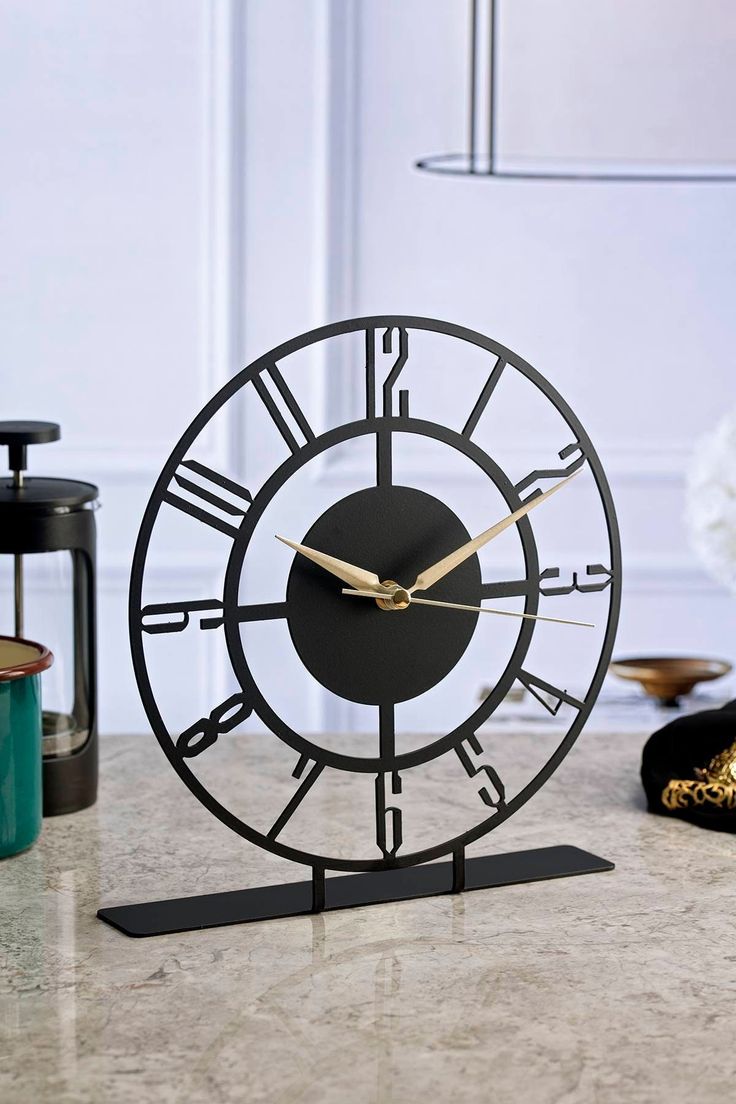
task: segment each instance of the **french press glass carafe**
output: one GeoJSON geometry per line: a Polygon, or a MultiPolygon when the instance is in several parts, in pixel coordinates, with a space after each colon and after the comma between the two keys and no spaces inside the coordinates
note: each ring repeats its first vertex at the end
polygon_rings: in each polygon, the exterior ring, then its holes
{"type": "Polygon", "coordinates": [[[56,423],[28,421],[0,421],[0,445],[8,445],[10,476],[0,477],[0,568],[4,593],[13,597],[3,610],[0,630],[9,633],[11,623],[16,637],[28,636],[49,646],[57,658],[56,676],[43,679],[43,815],[70,813],[95,803],[97,788],[96,665],[95,593],[96,589],[96,531],[94,514],[99,492],[94,484],[57,478],[26,477],[28,445],[59,440],[60,428],[56,423]]]}

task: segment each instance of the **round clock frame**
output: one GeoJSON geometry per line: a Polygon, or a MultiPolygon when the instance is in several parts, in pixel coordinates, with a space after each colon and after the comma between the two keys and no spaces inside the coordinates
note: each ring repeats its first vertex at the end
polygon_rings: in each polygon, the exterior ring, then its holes
{"type": "MultiPolygon", "coordinates": [[[[610,662],[620,605],[621,551],[613,502],[603,468],[585,430],[565,400],[539,372],[512,351],[480,333],[455,324],[422,317],[387,315],[351,319],[314,329],[275,348],[234,376],[203,408],[177,443],[157,480],[143,518],[134,554],[129,597],[129,627],[135,674],[144,707],[160,746],[187,787],[217,819],[259,847],[310,867],[323,888],[314,888],[311,909],[324,907],[324,871],[397,872],[445,855],[453,856],[452,890],[464,887],[464,848],[505,821],[544,784],[571,748],[590,712],[610,662]],[[540,480],[569,475],[587,463],[601,499],[611,566],[588,565],[588,575],[602,575],[573,588],[543,589],[533,528],[527,515],[516,523],[525,565],[524,613],[537,614],[540,594],[609,589],[607,620],[600,655],[589,687],[582,700],[529,675],[522,667],[537,622],[523,619],[507,666],[486,699],[457,727],[418,748],[398,754],[394,742],[393,705],[418,695],[445,677],[465,651],[477,623],[478,613],[448,619],[444,611],[424,609],[421,623],[405,617],[376,618],[374,602],[344,599],[336,580],[299,554],[294,557],[281,610],[239,606],[239,588],[247,551],[258,522],[275,495],[302,466],[334,446],[365,435],[376,437],[377,486],[355,492],[332,505],[300,540],[345,560],[382,568],[407,534],[421,532],[421,551],[394,570],[404,579],[471,538],[453,511],[429,494],[391,482],[391,436],[398,432],[422,435],[462,453],[490,478],[512,512],[542,491],[533,489],[540,480]],[[188,763],[253,713],[299,757],[294,776],[302,780],[297,793],[300,801],[325,767],[376,776],[376,857],[344,858],[314,853],[282,843],[277,837],[294,810],[283,809],[270,832],[257,831],[215,799],[188,763]],[[240,629],[252,608],[266,616],[286,616],[291,639],[302,663],[318,681],[342,697],[379,706],[379,754],[351,756],[319,745],[285,723],[261,691],[249,665],[240,629]],[[158,512],[166,501],[207,522],[201,508],[183,506],[171,488],[184,485],[182,464],[200,472],[245,501],[242,509],[232,508],[232,525],[217,524],[233,539],[220,601],[143,606],[145,560],[158,512]],[[177,631],[169,621],[150,623],[151,615],[178,617],[181,627],[196,613],[202,628],[223,627],[232,667],[241,690],[177,737],[172,737],[157,704],[146,663],[143,633],[177,631]],[[573,443],[560,451],[561,469],[535,471],[517,485],[471,437],[503,370],[520,372],[553,405],[571,431],[573,443]],[[408,334],[425,330],[476,346],[494,358],[488,379],[461,432],[409,415],[408,391],[393,391],[409,355],[408,334]],[[249,382],[254,386],[291,452],[254,495],[225,477],[186,460],[190,448],[216,413],[249,382]],[[277,364],[302,350],[354,332],[366,334],[366,415],[316,436],[281,375],[277,364]],[[576,709],[570,728],[541,770],[507,802],[501,780],[483,756],[476,729],[489,718],[517,679],[552,713],[566,702],[576,709]],[[401,853],[401,811],[392,805],[392,794],[401,793],[401,772],[448,752],[456,752],[484,803],[482,819],[463,833],[418,851],[401,853]],[[417,631],[431,644],[441,632],[443,647],[427,647],[408,684],[397,675],[397,657],[418,648],[417,631]],[[377,381],[373,349],[382,336],[384,353],[396,356],[383,384],[377,381]],[[273,399],[274,385],[304,441],[300,443],[273,399]],[[368,653],[373,661],[373,685],[362,676],[368,653]],[[366,555],[366,518],[371,518],[370,560],[366,555]],[[392,627],[379,649],[370,632],[385,633],[392,627]],[[326,658],[326,639],[333,641],[332,659],[326,658]],[[555,709],[545,703],[547,693],[557,700],[555,709]]],[[[432,587],[432,598],[480,605],[484,596],[477,554],[432,587]]],[[[589,869],[608,869],[612,865],[599,860],[589,869]]]]}

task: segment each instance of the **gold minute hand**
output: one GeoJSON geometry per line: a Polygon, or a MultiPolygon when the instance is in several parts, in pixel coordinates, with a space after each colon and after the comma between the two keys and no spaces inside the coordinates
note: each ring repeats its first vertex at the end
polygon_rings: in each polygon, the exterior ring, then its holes
{"type": "Polygon", "coordinates": [[[370,588],[384,595],[390,593],[389,589],[382,584],[377,574],[368,571],[322,552],[292,541],[276,534],[276,539],[293,549],[340,579],[354,587],[361,588],[370,588]]]}
{"type": "MultiPolygon", "coordinates": [[[[594,624],[572,620],[528,614],[519,612],[440,601],[415,598],[411,598],[408,604],[412,604],[484,613],[517,618],[594,628],[594,624]]],[[[381,598],[384,596],[376,591],[360,590],[350,590],[342,589],[343,595],[376,598],[381,598]]]]}
{"type": "Polygon", "coordinates": [[[486,544],[538,506],[571,481],[579,473],[580,469],[558,483],[542,494],[526,502],[518,509],[472,540],[468,542],[419,574],[413,586],[407,589],[409,594],[419,591],[425,591],[479,550],[486,544]]]}

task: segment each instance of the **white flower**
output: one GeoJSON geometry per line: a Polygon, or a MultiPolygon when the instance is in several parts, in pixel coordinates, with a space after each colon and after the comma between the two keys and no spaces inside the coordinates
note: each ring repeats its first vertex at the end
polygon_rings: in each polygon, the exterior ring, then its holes
{"type": "Polygon", "coordinates": [[[693,549],[713,576],[736,592],[736,411],[725,417],[712,433],[699,442],[694,453],[692,466],[687,478],[686,499],[686,520],[693,549]]]}

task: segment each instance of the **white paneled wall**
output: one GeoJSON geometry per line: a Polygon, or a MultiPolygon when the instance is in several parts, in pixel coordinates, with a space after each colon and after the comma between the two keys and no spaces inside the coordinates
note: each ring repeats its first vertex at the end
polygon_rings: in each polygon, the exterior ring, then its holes
{"type": "MultiPolygon", "coordinates": [[[[64,439],[31,454],[33,469],[93,479],[101,486],[100,538],[101,722],[104,732],[147,730],[129,667],[126,609],[128,563],[144,503],[164,458],[203,401],[237,368],[288,337],[338,317],[374,313],[415,313],[446,318],[488,333],[528,359],[555,383],[585,423],[609,472],[620,518],[627,576],[618,651],[690,650],[734,657],[733,599],[706,578],[688,550],[682,515],[682,484],[692,444],[736,398],[732,352],[735,346],[736,184],[585,184],[443,179],[413,170],[416,157],[462,146],[467,7],[463,0],[119,0],[102,5],[90,0],[7,0],[0,8],[0,105],[3,169],[0,187],[0,345],[3,355],[1,416],[60,420],[64,439]]],[[[736,13],[728,0],[582,4],[502,1],[502,151],[510,158],[643,157],[649,132],[655,160],[736,161],[730,105],[736,92],[736,13]],[[634,82],[645,75],[640,104],[663,109],[646,132],[622,121],[638,117],[634,82]],[[584,80],[592,71],[601,79],[586,97],[584,80]],[[566,28],[556,49],[539,49],[566,28]]],[[[260,459],[257,431],[236,411],[207,443],[206,461],[246,481],[260,459]]],[[[205,592],[216,568],[207,544],[186,548],[157,546],[154,575],[163,598],[177,596],[189,577],[205,592]]],[[[337,375],[313,367],[310,393],[315,409],[347,402],[337,375]]],[[[225,681],[223,669],[198,672],[212,696],[225,681]]],[[[306,720],[320,723],[324,704],[315,694],[306,720]]],[[[350,709],[334,721],[355,722],[350,709]]]]}

